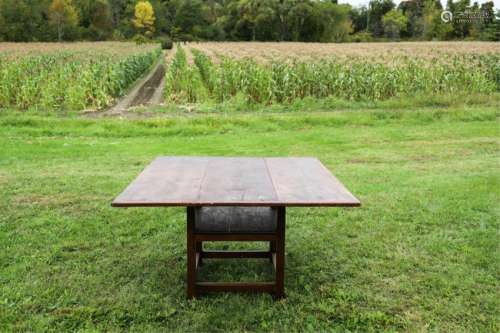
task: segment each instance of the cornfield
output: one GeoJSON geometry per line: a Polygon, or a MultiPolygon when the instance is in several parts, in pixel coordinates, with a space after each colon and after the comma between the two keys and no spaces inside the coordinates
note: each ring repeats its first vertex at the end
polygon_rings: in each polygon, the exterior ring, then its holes
{"type": "Polygon", "coordinates": [[[300,58],[282,59],[272,59],[262,62],[249,58],[234,58],[219,54],[216,60],[197,48],[190,48],[193,59],[193,65],[186,60],[186,51],[178,45],[175,59],[171,63],[167,74],[166,99],[172,103],[202,103],[207,101],[224,102],[237,96],[245,98],[247,103],[258,104],[290,103],[295,100],[309,97],[318,98],[335,97],[348,100],[382,100],[394,97],[433,94],[448,94],[491,93],[500,90],[500,53],[473,54],[467,53],[456,53],[445,56],[427,58],[402,55],[394,55],[390,62],[378,62],[363,56],[341,57],[332,56],[306,61],[300,58]]]}
{"type": "Polygon", "coordinates": [[[74,110],[89,109],[100,109],[110,105],[116,98],[124,94],[129,86],[152,66],[158,58],[161,52],[160,47],[151,45],[139,46],[129,43],[102,43],[50,44],[42,44],[33,44],[0,44],[0,107],[25,109],[36,108],[47,110],[62,109],[74,110]]]}

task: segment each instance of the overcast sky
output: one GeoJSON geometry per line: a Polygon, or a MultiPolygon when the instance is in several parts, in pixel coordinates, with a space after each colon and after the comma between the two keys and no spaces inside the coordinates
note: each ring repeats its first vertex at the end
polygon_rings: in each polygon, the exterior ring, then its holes
{"type": "MultiPolygon", "coordinates": [[[[370,0],[338,0],[338,3],[348,3],[354,6],[359,6],[368,4],[370,0]]],[[[493,0],[496,9],[500,9],[500,0],[493,0]]],[[[485,0],[471,0],[471,3],[477,2],[481,4],[481,3],[488,2],[485,0]]],[[[446,7],[446,0],[440,0],[443,5],[443,7],[446,7]]],[[[402,1],[400,0],[393,0],[394,3],[398,4],[402,1]]]]}

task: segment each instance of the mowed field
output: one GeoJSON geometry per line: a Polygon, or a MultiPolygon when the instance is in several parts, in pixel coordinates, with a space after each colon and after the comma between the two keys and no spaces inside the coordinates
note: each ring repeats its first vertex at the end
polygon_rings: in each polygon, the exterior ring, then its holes
{"type": "MultiPolygon", "coordinates": [[[[283,114],[181,115],[160,119],[135,120],[59,118],[12,114],[0,116],[0,295],[0,331],[230,331],[439,331],[498,332],[499,254],[498,244],[500,179],[498,170],[499,150],[498,107],[464,107],[447,109],[373,110],[283,114]],[[111,209],[110,202],[151,160],[160,155],[259,156],[316,156],[364,203],[360,209],[288,209],[285,278],[287,298],[277,303],[268,295],[215,294],[192,301],[186,299],[186,263],[185,210],[176,208],[111,209]]],[[[249,260],[245,263],[212,261],[204,266],[203,277],[212,280],[266,280],[271,278],[267,262],[249,260]]]]}
{"type": "MultiPolygon", "coordinates": [[[[103,111],[158,59],[160,50],[156,45],[139,46],[116,43],[46,45],[42,54],[35,53],[41,44],[0,44],[0,74],[17,73],[17,80],[0,81],[0,91],[9,93],[9,103],[0,106],[0,332],[76,331],[93,332],[198,331],[221,332],[232,331],[485,332],[499,332],[500,220],[500,135],[499,54],[497,44],[481,43],[321,44],[267,43],[205,43],[182,45],[167,53],[164,106],[129,110],[112,119],[103,111]],[[288,298],[277,302],[267,295],[213,294],[190,301],[186,299],[186,258],[185,209],[176,208],[110,208],[110,203],[151,160],[160,155],[225,156],[317,156],[364,204],[359,208],[296,208],[287,210],[285,287],[288,298]],[[91,78],[89,92],[99,91],[111,74],[127,79],[116,96],[105,89],[107,103],[68,106],[71,88],[91,78]],[[61,91],[56,103],[40,102],[52,91],[61,91]],[[371,48],[385,54],[385,61],[374,60],[371,48]],[[58,82],[60,90],[49,89],[51,82],[58,82]],[[255,52],[249,56],[237,56],[237,52],[255,52]],[[409,50],[399,55],[397,45],[409,50]],[[35,87],[25,86],[22,76],[35,87]],[[95,114],[78,112],[90,108],[95,114]],[[410,53],[426,55],[413,58],[410,53]]],[[[201,272],[203,279],[247,281],[273,279],[267,261],[220,261],[208,261],[201,272]]],[[[211,244],[211,248],[263,248],[265,244],[211,244]]],[[[70,101],[90,101],[77,94],[70,101]]]]}

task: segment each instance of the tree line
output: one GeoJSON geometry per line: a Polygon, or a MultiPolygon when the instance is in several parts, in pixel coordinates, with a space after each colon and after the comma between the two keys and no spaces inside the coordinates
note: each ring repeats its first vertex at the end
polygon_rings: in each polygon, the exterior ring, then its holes
{"type": "Polygon", "coordinates": [[[166,38],[176,41],[210,40],[221,41],[280,41],[335,42],[386,40],[443,40],[466,39],[499,41],[500,37],[499,11],[495,12],[493,0],[480,5],[469,0],[448,1],[445,9],[438,0],[413,0],[401,2],[397,7],[392,0],[371,0],[368,6],[354,7],[347,4],[338,4],[336,0],[116,0],[0,0],[0,41],[111,40],[122,40],[134,38],[166,38]],[[453,18],[442,17],[443,9],[452,13],[453,18]]]}

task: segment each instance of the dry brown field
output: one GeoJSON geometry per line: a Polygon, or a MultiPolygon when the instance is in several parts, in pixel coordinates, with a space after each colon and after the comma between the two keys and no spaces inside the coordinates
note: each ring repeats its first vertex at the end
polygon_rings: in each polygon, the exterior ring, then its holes
{"type": "Polygon", "coordinates": [[[23,43],[1,42],[0,45],[0,55],[20,55],[53,54],[62,52],[81,53],[94,53],[97,55],[107,54],[105,55],[119,55],[140,53],[146,50],[151,49],[152,45],[148,44],[138,45],[136,43],[128,42],[85,42],[63,43],[23,43]]]}
{"type": "Polygon", "coordinates": [[[452,54],[478,54],[495,53],[500,54],[500,43],[490,42],[408,42],[386,43],[310,43],[288,42],[203,42],[199,43],[188,43],[186,49],[196,48],[202,51],[216,60],[221,56],[228,56],[234,58],[252,58],[260,62],[267,61],[271,59],[290,59],[299,58],[303,60],[323,58],[333,56],[342,58],[361,57],[382,60],[387,60],[399,56],[422,58],[432,58],[452,54]]]}

